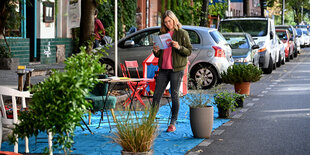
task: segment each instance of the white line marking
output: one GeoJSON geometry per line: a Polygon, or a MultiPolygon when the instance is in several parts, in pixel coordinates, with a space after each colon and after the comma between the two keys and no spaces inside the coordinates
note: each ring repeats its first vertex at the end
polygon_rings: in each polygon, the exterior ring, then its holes
{"type": "Polygon", "coordinates": [[[266,88],[267,90],[271,90],[271,88],[266,88]]]}
{"type": "Polygon", "coordinates": [[[225,126],[231,126],[233,123],[233,121],[228,121],[230,122],[226,122],[225,124],[222,125],[225,126]]]}
{"type": "Polygon", "coordinates": [[[253,98],[252,101],[259,101],[259,98],[253,98]]]}
{"type": "Polygon", "coordinates": [[[262,97],[265,95],[262,94],[260,94],[256,96],[262,97]]]}
{"type": "Polygon", "coordinates": [[[252,106],[256,103],[249,103],[245,106],[252,106]]]}
{"type": "Polygon", "coordinates": [[[239,118],[244,114],[240,113],[235,115],[231,118],[239,118]]]}
{"type": "Polygon", "coordinates": [[[248,111],[248,108],[243,108],[239,110],[242,112],[244,112],[248,111]]]}
{"type": "Polygon", "coordinates": [[[260,93],[268,93],[268,91],[263,91],[260,93]]]}
{"type": "Polygon", "coordinates": [[[213,135],[221,135],[224,131],[225,130],[220,130],[219,129],[215,130],[212,134],[213,135]]]}
{"type": "Polygon", "coordinates": [[[210,139],[206,139],[197,146],[207,146],[211,144],[214,140],[210,139]]]}

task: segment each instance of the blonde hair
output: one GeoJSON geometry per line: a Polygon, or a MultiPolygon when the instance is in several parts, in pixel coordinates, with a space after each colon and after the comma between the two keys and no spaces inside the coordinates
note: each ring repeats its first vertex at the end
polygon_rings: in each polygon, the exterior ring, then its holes
{"type": "Polygon", "coordinates": [[[167,33],[169,31],[165,24],[164,25],[164,20],[166,17],[170,17],[174,22],[174,29],[177,30],[181,28],[182,26],[182,25],[179,21],[175,14],[170,10],[167,10],[162,16],[161,22],[161,26],[160,31],[163,33],[167,33]]]}

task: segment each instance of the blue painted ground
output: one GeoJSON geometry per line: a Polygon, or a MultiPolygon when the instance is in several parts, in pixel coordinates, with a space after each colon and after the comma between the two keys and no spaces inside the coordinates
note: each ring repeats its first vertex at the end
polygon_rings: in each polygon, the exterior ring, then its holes
{"type": "MultiPolygon", "coordinates": [[[[179,118],[176,125],[177,130],[173,133],[169,133],[165,132],[167,128],[167,119],[170,112],[170,108],[168,104],[161,107],[159,111],[157,117],[161,119],[159,119],[160,126],[158,134],[154,144],[154,155],[165,154],[184,154],[191,149],[203,141],[203,139],[194,138],[191,130],[189,118],[189,108],[186,100],[184,97],[180,99],[180,105],[179,118]]],[[[111,138],[108,138],[113,135],[109,131],[109,127],[105,116],[105,123],[98,129],[96,129],[99,123],[100,115],[96,114],[92,116],[92,125],[89,126],[94,133],[92,136],[87,130],[83,131],[79,126],[76,130],[74,139],[75,143],[73,149],[71,153],[76,154],[96,155],[107,154],[119,154],[122,148],[117,144],[112,142],[111,138]]],[[[45,147],[47,147],[47,143],[39,143],[35,144],[35,138],[31,137],[29,141],[30,151],[32,153],[42,153],[45,147]]],[[[218,119],[218,114],[216,106],[212,106],[214,107],[214,119],[213,130],[217,128],[230,119],[218,119]]],[[[9,145],[7,141],[2,144],[2,151],[13,151],[13,145],[9,145]]],[[[19,149],[22,153],[24,150],[24,141],[20,141],[19,149]]],[[[48,137],[44,134],[42,134],[38,137],[48,137]]],[[[53,153],[61,153],[60,151],[56,151],[53,153]]],[[[47,141],[46,139],[39,141],[47,141]]],[[[112,132],[116,130],[113,128],[112,132]]]]}

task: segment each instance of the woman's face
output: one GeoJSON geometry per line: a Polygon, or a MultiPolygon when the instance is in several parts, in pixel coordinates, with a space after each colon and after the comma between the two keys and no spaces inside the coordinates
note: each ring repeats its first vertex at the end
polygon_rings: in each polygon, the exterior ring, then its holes
{"type": "Polygon", "coordinates": [[[173,31],[174,29],[174,22],[171,18],[167,16],[166,18],[165,16],[164,22],[165,26],[170,30],[168,31],[173,31]]]}

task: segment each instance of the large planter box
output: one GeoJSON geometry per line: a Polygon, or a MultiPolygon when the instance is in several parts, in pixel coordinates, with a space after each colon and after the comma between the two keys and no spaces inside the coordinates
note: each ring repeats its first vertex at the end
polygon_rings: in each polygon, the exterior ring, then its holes
{"type": "Polygon", "coordinates": [[[19,58],[0,58],[0,69],[11,70],[17,70],[17,68],[19,64],[19,58]]]}

